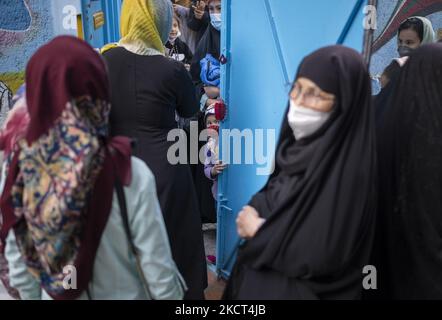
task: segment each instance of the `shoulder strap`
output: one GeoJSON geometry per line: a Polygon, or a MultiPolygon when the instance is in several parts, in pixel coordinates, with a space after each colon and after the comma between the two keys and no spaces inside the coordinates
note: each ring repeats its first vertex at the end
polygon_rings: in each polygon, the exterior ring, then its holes
{"type": "Polygon", "coordinates": [[[131,231],[130,229],[128,217],[126,201],[125,197],[124,190],[119,180],[117,179],[115,186],[118,199],[118,201],[120,209],[120,213],[123,221],[123,225],[126,235],[128,239],[131,251],[134,255],[137,255],[137,251],[132,239],[131,231]]]}
{"type": "Polygon", "coordinates": [[[123,225],[130,247],[132,253],[136,259],[137,269],[139,276],[141,279],[146,295],[153,300],[155,300],[149,289],[148,283],[144,275],[138,253],[138,251],[133,241],[133,240],[130,228],[127,209],[126,200],[123,187],[121,183],[117,177],[115,182],[115,186],[119,204],[121,216],[123,221],[123,225]]]}

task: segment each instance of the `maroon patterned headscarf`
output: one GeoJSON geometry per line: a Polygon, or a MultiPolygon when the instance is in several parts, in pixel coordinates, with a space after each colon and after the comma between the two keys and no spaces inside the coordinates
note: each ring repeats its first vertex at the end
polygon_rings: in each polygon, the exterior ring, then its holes
{"type": "Polygon", "coordinates": [[[24,139],[16,143],[9,159],[7,176],[0,204],[3,218],[3,224],[0,235],[3,244],[10,229],[14,230],[18,246],[29,271],[39,280],[43,289],[54,299],[74,299],[80,296],[91,280],[94,262],[99,243],[110,213],[114,186],[117,179],[124,185],[130,184],[131,176],[130,157],[131,151],[129,139],[124,137],[108,138],[107,134],[109,103],[109,85],[105,65],[100,56],[85,42],[71,36],[60,36],[39,49],[29,61],[26,71],[26,95],[30,122],[24,139]],[[66,265],[76,267],[77,289],[63,289],[63,270],[66,265]]]}

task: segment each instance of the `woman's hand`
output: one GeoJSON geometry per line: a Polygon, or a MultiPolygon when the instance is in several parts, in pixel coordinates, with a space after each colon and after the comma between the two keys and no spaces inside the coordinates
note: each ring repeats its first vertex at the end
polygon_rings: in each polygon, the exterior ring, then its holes
{"type": "Polygon", "coordinates": [[[217,87],[211,86],[208,86],[204,87],[205,94],[207,95],[209,99],[217,99],[220,95],[220,89],[217,87]]]}
{"type": "Polygon", "coordinates": [[[245,206],[239,214],[236,221],[237,225],[237,231],[240,237],[245,239],[249,239],[253,238],[264,223],[265,219],[259,217],[259,213],[251,206],[245,206]]]}
{"type": "Polygon", "coordinates": [[[218,161],[211,170],[212,179],[213,178],[215,178],[220,174],[226,169],[227,165],[222,163],[222,161],[218,161]]]}

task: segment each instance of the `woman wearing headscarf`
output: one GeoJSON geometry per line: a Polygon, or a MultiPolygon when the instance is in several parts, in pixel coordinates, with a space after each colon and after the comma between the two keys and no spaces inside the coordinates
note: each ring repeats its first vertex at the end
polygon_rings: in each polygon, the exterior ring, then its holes
{"type": "Polygon", "coordinates": [[[374,122],[371,105],[370,79],[362,57],[354,50],[340,46],[329,46],[316,51],[304,59],[299,68],[290,97],[289,107],[284,118],[276,154],[275,170],[265,187],[253,197],[249,204],[240,214],[237,220],[239,235],[247,240],[240,250],[225,293],[225,299],[356,299],[361,298],[363,267],[367,264],[372,244],[376,199],[376,168],[374,122]]]}
{"type": "Polygon", "coordinates": [[[379,196],[377,234],[373,263],[378,269],[378,285],[377,296],[382,298],[401,299],[442,299],[442,257],[440,251],[442,239],[442,204],[441,200],[442,180],[441,176],[442,172],[442,44],[432,44],[423,46],[415,51],[402,69],[399,77],[395,83],[393,96],[381,120],[378,134],[379,196]]]}
{"type": "Polygon", "coordinates": [[[192,0],[192,4],[190,7],[190,11],[187,20],[187,25],[189,29],[193,31],[196,35],[195,43],[195,47],[194,52],[198,46],[198,45],[206,30],[210,23],[210,20],[208,6],[208,0],[192,0]]]}
{"type": "Polygon", "coordinates": [[[190,0],[185,3],[178,3],[178,1],[174,3],[174,10],[179,20],[182,31],[182,37],[184,41],[189,47],[193,55],[198,44],[208,25],[209,21],[209,16],[205,1],[206,0],[190,0]]]}
{"type": "MultiPolygon", "coordinates": [[[[198,122],[200,131],[205,129],[204,117],[206,109],[220,100],[220,94],[219,83],[220,79],[219,68],[220,49],[221,41],[220,37],[221,23],[221,0],[208,0],[207,5],[210,15],[210,23],[206,29],[198,45],[194,55],[190,70],[194,84],[195,84],[197,97],[200,102],[200,108],[201,112],[193,120],[198,122]],[[204,58],[206,61],[205,66],[211,66],[217,69],[216,72],[211,72],[210,68],[206,68],[206,73],[212,73],[218,75],[210,85],[208,81],[204,82],[201,76],[201,62],[204,58]]],[[[192,174],[194,182],[199,198],[199,206],[203,222],[212,223],[216,223],[216,213],[215,202],[212,195],[210,182],[205,176],[203,162],[192,166],[192,174]]],[[[198,149],[204,148],[205,143],[201,141],[198,149]]]]}
{"type": "Polygon", "coordinates": [[[433,26],[430,20],[424,17],[417,16],[413,16],[405,20],[400,26],[398,32],[398,52],[400,57],[409,56],[412,51],[423,45],[428,44],[435,43],[437,40],[436,34],[433,28],[433,26]]]}
{"type": "Polygon", "coordinates": [[[207,285],[207,269],[205,257],[200,215],[197,202],[197,194],[194,189],[189,164],[172,165],[168,157],[168,152],[174,142],[168,140],[168,134],[173,129],[177,129],[176,114],[183,118],[189,118],[199,111],[192,81],[188,72],[183,64],[164,56],[164,45],[168,39],[172,24],[173,11],[170,0],[132,0],[123,2],[121,17],[121,39],[118,44],[104,53],[110,76],[112,96],[112,108],[110,116],[111,134],[126,136],[136,139],[135,155],[144,161],[155,175],[159,200],[167,229],[174,259],[189,288],[185,299],[204,299],[203,292],[207,285]]]}
{"type": "MultiPolygon", "coordinates": [[[[202,59],[209,53],[214,59],[219,60],[220,56],[221,36],[220,32],[221,28],[221,0],[207,0],[210,16],[210,23],[200,41],[195,51],[192,65],[191,66],[191,72],[193,81],[197,84],[197,94],[201,97],[204,93],[204,85],[201,78],[201,67],[200,63],[202,59]]],[[[211,104],[210,100],[205,106],[207,107],[211,104]]],[[[206,95],[210,98],[213,99],[213,95],[206,95]]],[[[219,87],[218,89],[218,97],[219,95],[219,87]]]]}
{"type": "Polygon", "coordinates": [[[3,223],[0,235],[3,244],[7,240],[5,251],[9,266],[10,284],[19,291],[22,299],[178,299],[184,296],[184,284],[173,260],[156,194],[154,177],[143,162],[130,156],[131,148],[129,139],[122,137],[108,139],[109,87],[105,64],[97,53],[85,42],[70,36],[62,36],[41,47],[32,57],[26,68],[26,101],[29,117],[25,132],[14,144],[3,170],[1,206],[3,223]],[[114,196],[114,185],[118,195],[114,196]]]}
{"type": "Polygon", "coordinates": [[[393,59],[383,72],[380,80],[382,89],[374,99],[374,103],[376,111],[376,116],[377,122],[388,105],[392,90],[393,85],[390,85],[397,77],[400,72],[400,70],[406,63],[408,58],[412,53],[415,50],[421,46],[427,44],[435,43],[437,39],[433,26],[430,20],[424,17],[414,16],[405,20],[400,26],[398,30],[398,51],[400,58],[393,59]]]}

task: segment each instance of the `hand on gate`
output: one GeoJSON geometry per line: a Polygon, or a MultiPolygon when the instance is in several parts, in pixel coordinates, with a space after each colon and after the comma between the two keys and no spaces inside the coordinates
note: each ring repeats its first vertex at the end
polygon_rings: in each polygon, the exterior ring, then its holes
{"type": "Polygon", "coordinates": [[[224,164],[220,161],[218,161],[211,170],[211,172],[212,178],[216,178],[219,175],[227,168],[227,164],[224,164]]]}
{"type": "Polygon", "coordinates": [[[218,87],[212,86],[205,86],[204,89],[205,94],[207,95],[209,99],[217,99],[220,95],[220,89],[218,87]]]}

